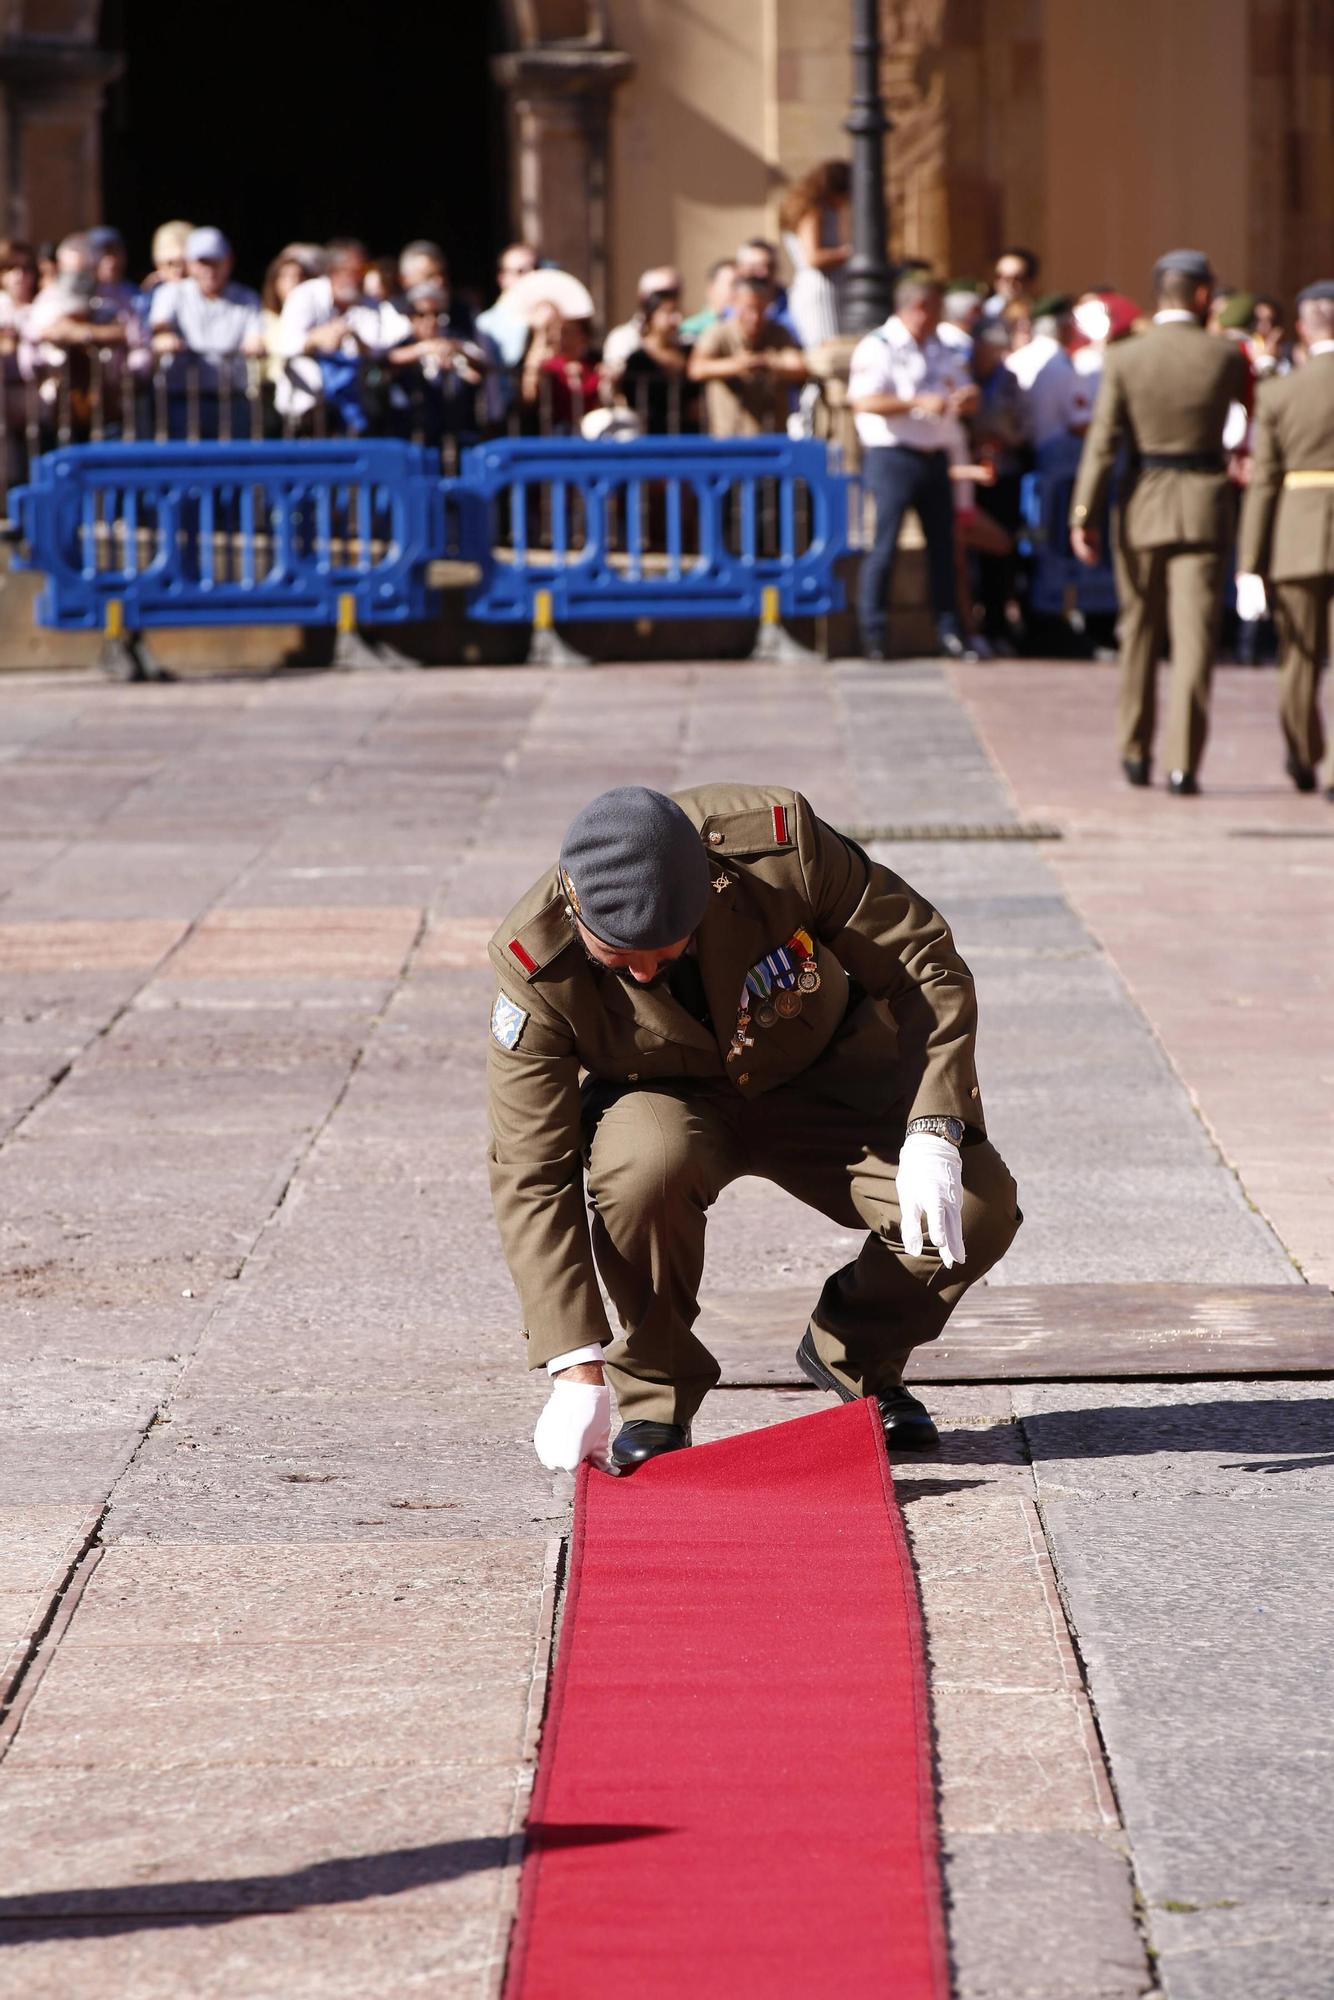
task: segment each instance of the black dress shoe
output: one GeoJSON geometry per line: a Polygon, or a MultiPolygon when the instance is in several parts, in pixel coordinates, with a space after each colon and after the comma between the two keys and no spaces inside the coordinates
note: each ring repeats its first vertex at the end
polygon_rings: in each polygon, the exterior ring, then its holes
{"type": "Polygon", "coordinates": [[[1127,781],[1131,786],[1139,788],[1149,786],[1151,779],[1151,767],[1148,758],[1125,758],[1123,762],[1123,771],[1127,781]]]}
{"type": "Polygon", "coordinates": [[[678,1425],[645,1420],[625,1422],[612,1447],[611,1458],[621,1468],[630,1470],[659,1455],[688,1447],[692,1443],[690,1425],[678,1425]]]}
{"type": "Polygon", "coordinates": [[[1175,796],[1199,796],[1200,788],[1198,780],[1193,772],[1174,770],[1169,775],[1169,792],[1175,796]]]}
{"type": "MultiPolygon", "coordinates": [[[[924,1405],[901,1385],[876,1393],[887,1446],[891,1450],[921,1451],[935,1449],[939,1444],[939,1434],[924,1405]]],[[[815,1347],[812,1331],[809,1325],[795,1356],[802,1371],[815,1386],[834,1393],[844,1402],[861,1400],[824,1365],[815,1347]]]]}
{"type": "Polygon", "coordinates": [[[1316,774],[1313,768],[1299,761],[1295,754],[1289,751],[1285,760],[1285,770],[1299,793],[1308,794],[1315,791],[1317,782],[1316,774]]]}

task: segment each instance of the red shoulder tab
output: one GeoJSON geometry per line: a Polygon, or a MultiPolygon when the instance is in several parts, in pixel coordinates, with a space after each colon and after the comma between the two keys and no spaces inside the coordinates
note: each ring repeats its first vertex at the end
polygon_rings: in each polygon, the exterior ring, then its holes
{"type": "Polygon", "coordinates": [[[507,949],[524,970],[530,976],[537,971],[537,963],[516,937],[510,940],[507,949]]]}
{"type": "Polygon", "coordinates": [[[775,842],[781,845],[790,844],[788,825],[787,808],[781,805],[775,805],[772,810],[775,842]]]}

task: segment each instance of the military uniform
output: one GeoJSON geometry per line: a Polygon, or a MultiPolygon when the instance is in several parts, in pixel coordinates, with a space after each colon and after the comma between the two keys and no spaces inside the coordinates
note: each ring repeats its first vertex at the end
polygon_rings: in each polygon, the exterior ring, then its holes
{"type": "Polygon", "coordinates": [[[576,933],[565,882],[555,868],[522,899],[490,944],[498,982],[489,1047],[492,1191],[504,1250],[517,1286],[532,1367],[594,1341],[602,1346],[623,1419],[686,1424],[720,1372],[694,1332],[708,1208],[728,1182],[749,1173],[773,1180],[844,1227],[870,1230],[858,1259],[826,1282],[812,1320],[818,1356],[845,1389],[859,1395],[898,1383],[910,1350],[939,1334],[958,1299],[1005,1251],[1020,1221],[1012,1178],[986,1137],[975,1065],[975,990],[943,919],[904,882],[817,818],[801,795],[788,790],[719,784],[676,795],[708,854],[712,889],[690,953],[673,967],[673,985],[639,987],[589,959],[576,933]],[[945,1115],[962,1120],[964,1265],[948,1270],[932,1247],[909,1257],[899,1237],[894,1163],[909,1119],[945,1115]],[[599,1271],[622,1324],[613,1342],[597,1285],[599,1271]]]}
{"type": "Polygon", "coordinates": [[[1152,754],[1156,706],[1156,671],[1166,627],[1171,632],[1172,688],[1166,734],[1167,761],[1171,771],[1193,775],[1199,765],[1207,733],[1209,685],[1216,643],[1226,553],[1234,525],[1233,488],[1228,480],[1222,442],[1229,406],[1248,397],[1249,375],[1243,354],[1232,343],[1206,333],[1190,314],[1162,316],[1142,336],[1110,345],[1072,496],[1070,525],[1079,528],[1097,520],[1121,446],[1129,453],[1118,498],[1117,571],[1121,602],[1121,745],[1125,760],[1147,764],[1152,754]]]}
{"type": "Polygon", "coordinates": [[[1325,745],[1319,706],[1319,669],[1329,642],[1331,604],[1334,599],[1334,345],[1322,345],[1302,369],[1263,384],[1257,400],[1251,481],[1243,506],[1238,553],[1238,571],[1263,575],[1272,586],[1283,648],[1280,687],[1280,716],[1291,765],[1312,773],[1321,762],[1325,745]]]}

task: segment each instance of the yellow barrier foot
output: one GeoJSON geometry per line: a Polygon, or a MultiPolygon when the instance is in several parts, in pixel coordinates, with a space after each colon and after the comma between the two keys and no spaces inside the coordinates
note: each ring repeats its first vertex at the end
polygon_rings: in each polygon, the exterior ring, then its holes
{"type": "Polygon", "coordinates": [[[527,660],[528,665],[560,668],[589,667],[593,663],[562,639],[555,627],[551,593],[540,589],[535,595],[532,631],[527,660]]]}
{"type": "Polygon", "coordinates": [[[762,610],[755,641],[749,658],[752,662],[791,665],[813,665],[819,663],[820,656],[796,640],[781,623],[778,588],[766,585],[762,593],[762,610]]]}

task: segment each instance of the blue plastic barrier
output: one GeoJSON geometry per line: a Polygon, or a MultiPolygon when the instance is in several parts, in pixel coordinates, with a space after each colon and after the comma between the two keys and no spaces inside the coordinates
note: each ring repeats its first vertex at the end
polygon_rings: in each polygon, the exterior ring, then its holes
{"type": "Polygon", "coordinates": [[[431,616],[439,607],[428,573],[433,561],[453,554],[487,571],[486,516],[478,497],[441,478],[437,454],[400,440],[373,440],[85,444],[56,450],[34,461],[30,483],[9,496],[19,539],[14,566],[44,572],[48,580],[35,606],[38,623],[62,629],[140,630],[163,625],[242,625],[276,622],[315,626],[394,623],[431,616]]]}
{"type": "Polygon", "coordinates": [[[849,481],[836,467],[825,442],[774,436],[726,439],[681,436],[612,441],[506,438],[473,447],[462,455],[460,484],[481,496],[489,512],[492,566],[467,605],[471,618],[494,622],[590,619],[809,616],[841,609],[844,595],[833,564],[848,551],[849,481]]]}

